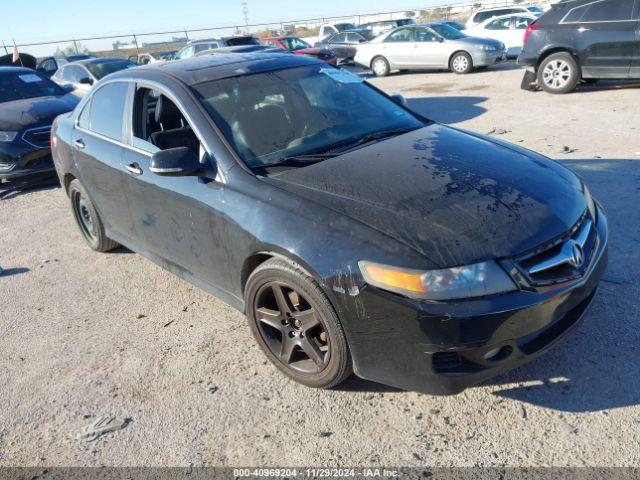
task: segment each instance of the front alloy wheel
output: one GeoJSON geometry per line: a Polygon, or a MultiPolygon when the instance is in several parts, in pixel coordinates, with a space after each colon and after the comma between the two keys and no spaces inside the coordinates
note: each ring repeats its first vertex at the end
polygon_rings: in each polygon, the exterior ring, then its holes
{"type": "Polygon", "coordinates": [[[541,88],[549,93],[558,94],[568,93],[576,88],[579,80],[578,67],[576,62],[570,54],[565,52],[562,52],[552,55],[545,59],[538,68],[538,82],[541,88]]]}
{"type": "Polygon", "coordinates": [[[289,377],[305,385],[318,388],[330,388],[340,383],[350,375],[352,370],[351,359],[345,335],[334,309],[318,284],[313,278],[294,264],[284,259],[272,258],[257,267],[247,281],[245,289],[245,302],[247,314],[254,337],[271,362],[289,377]]]}

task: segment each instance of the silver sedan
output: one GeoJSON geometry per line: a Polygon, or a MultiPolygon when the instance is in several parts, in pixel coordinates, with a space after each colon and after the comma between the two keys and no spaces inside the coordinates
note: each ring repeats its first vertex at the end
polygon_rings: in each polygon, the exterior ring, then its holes
{"type": "Polygon", "coordinates": [[[400,27],[369,42],[358,45],[355,62],[372,70],[376,76],[387,76],[392,70],[433,69],[445,68],[459,74],[470,73],[474,68],[490,66],[506,59],[506,49],[502,42],[491,39],[470,37],[448,25],[441,23],[428,23],[404,27],[400,27]]]}

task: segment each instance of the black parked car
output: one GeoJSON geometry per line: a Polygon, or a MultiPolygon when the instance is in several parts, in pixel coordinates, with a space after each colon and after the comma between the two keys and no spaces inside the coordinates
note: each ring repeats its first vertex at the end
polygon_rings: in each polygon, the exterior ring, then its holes
{"type": "Polygon", "coordinates": [[[353,62],[359,44],[372,40],[376,37],[372,30],[365,29],[343,31],[315,44],[315,48],[322,48],[330,50],[334,52],[339,63],[349,63],[353,62]]]}
{"type": "Polygon", "coordinates": [[[399,387],[435,393],[454,393],[541,355],[574,327],[592,301],[606,265],[607,220],[579,178],[555,162],[514,145],[447,127],[423,118],[354,75],[314,59],[288,54],[209,55],[119,72],[100,82],[69,117],[60,116],[54,125],[54,161],[79,226],[91,249],[107,251],[121,243],[245,312],[258,342],[271,361],[291,378],[313,387],[330,387],[343,381],[353,369],[358,376],[399,387]]]}
{"type": "Polygon", "coordinates": [[[640,36],[638,29],[640,25],[640,0],[574,0],[555,3],[551,9],[528,28],[525,34],[525,43],[518,62],[534,71],[525,76],[523,88],[530,88],[530,83],[536,81],[541,88],[550,93],[566,93],[574,90],[581,80],[590,81],[607,78],[612,79],[640,78],[640,36]]]}
{"type": "Polygon", "coordinates": [[[41,74],[30,69],[15,67],[0,67],[0,180],[17,178],[48,171],[53,172],[54,166],[51,158],[50,143],[50,134],[53,121],[60,114],[72,111],[79,101],[76,97],[41,74]]]}

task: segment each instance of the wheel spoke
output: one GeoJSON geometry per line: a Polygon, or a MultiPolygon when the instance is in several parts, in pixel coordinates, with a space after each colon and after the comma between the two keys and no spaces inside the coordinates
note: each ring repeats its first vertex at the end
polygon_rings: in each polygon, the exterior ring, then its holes
{"type": "Polygon", "coordinates": [[[293,308],[290,301],[284,293],[281,285],[274,285],[272,288],[273,293],[281,315],[284,316],[287,314],[292,314],[293,308]]]}
{"type": "Polygon", "coordinates": [[[281,360],[287,364],[291,363],[291,358],[294,350],[296,346],[296,342],[293,341],[289,336],[285,334],[282,339],[281,349],[280,356],[281,360]]]}
{"type": "Polygon", "coordinates": [[[256,308],[257,316],[259,321],[268,325],[276,329],[281,331],[283,330],[282,319],[283,318],[280,312],[262,307],[257,309],[256,308]]]}
{"type": "Polygon", "coordinates": [[[305,336],[301,340],[300,345],[302,349],[315,364],[319,367],[324,367],[324,358],[323,354],[318,346],[313,339],[305,336]]]}

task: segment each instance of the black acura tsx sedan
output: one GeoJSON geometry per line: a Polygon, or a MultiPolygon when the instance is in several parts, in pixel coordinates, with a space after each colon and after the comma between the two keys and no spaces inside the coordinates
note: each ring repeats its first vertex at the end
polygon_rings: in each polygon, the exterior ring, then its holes
{"type": "Polygon", "coordinates": [[[400,97],[389,97],[357,76],[307,57],[262,53],[207,56],[137,68],[113,74],[96,85],[70,116],[58,117],[53,128],[53,155],[59,178],[66,189],[78,227],[91,248],[103,253],[121,244],[218,297],[245,313],[259,346],[279,369],[295,380],[312,387],[333,387],[351,374],[401,388],[436,394],[452,394],[520,365],[549,350],[577,324],[593,300],[607,261],[607,222],[602,209],[576,174],[543,156],[510,144],[438,124],[409,110],[400,97]]]}

